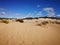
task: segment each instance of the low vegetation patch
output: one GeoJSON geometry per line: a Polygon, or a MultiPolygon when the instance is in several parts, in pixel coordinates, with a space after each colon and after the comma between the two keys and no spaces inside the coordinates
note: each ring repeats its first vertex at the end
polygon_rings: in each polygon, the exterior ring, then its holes
{"type": "Polygon", "coordinates": [[[34,21],[37,23],[39,21],[34,21]]]}
{"type": "Polygon", "coordinates": [[[38,26],[42,26],[42,24],[38,23],[39,24],[35,24],[38,26]]]}
{"type": "Polygon", "coordinates": [[[44,21],[40,23],[35,24],[38,26],[41,26],[46,25],[50,22],[47,21],[44,21]]]}
{"type": "Polygon", "coordinates": [[[58,20],[54,21],[49,21],[49,23],[54,24],[60,24],[60,21],[56,21],[58,20]]]}
{"type": "Polygon", "coordinates": [[[0,22],[8,24],[10,22],[7,20],[3,20],[0,22]]]}
{"type": "Polygon", "coordinates": [[[43,20],[42,25],[47,25],[48,23],[48,21],[44,21],[43,20]]]}
{"type": "Polygon", "coordinates": [[[21,19],[17,19],[16,22],[24,23],[22,22],[25,22],[21,19]]]}
{"type": "Polygon", "coordinates": [[[60,22],[59,21],[55,21],[56,24],[60,24],[60,22]]]}

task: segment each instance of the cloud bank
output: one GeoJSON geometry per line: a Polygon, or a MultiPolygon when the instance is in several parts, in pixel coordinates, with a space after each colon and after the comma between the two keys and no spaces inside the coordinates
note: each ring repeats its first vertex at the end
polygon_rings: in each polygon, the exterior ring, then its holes
{"type": "Polygon", "coordinates": [[[6,12],[0,12],[0,15],[6,15],[6,12]]]}
{"type": "Polygon", "coordinates": [[[43,11],[47,12],[47,17],[55,17],[55,12],[53,8],[43,8],[43,11]]]}
{"type": "Polygon", "coordinates": [[[37,16],[41,17],[42,16],[42,12],[39,12],[38,11],[37,16]]]}
{"type": "Polygon", "coordinates": [[[6,10],[4,8],[0,8],[0,10],[6,10]]]}

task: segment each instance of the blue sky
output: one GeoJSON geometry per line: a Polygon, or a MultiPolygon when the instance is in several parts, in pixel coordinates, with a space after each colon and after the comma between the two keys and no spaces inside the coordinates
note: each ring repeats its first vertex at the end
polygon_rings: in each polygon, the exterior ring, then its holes
{"type": "Polygon", "coordinates": [[[12,18],[16,17],[17,18],[26,17],[33,16],[31,17],[40,16],[38,15],[46,16],[47,14],[47,12],[42,9],[46,8],[44,9],[48,8],[48,9],[52,8],[54,10],[53,14],[55,11],[55,16],[58,16],[56,15],[60,16],[60,0],[0,0],[0,17],[14,17],[12,18]]]}

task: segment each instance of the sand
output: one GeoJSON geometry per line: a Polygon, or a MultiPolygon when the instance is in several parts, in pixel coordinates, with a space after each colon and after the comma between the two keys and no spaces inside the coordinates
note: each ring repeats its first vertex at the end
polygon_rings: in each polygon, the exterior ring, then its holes
{"type": "Polygon", "coordinates": [[[16,22],[11,22],[7,24],[3,23],[0,23],[0,45],[60,45],[60,25],[58,24],[49,24],[41,26],[37,26],[36,24],[38,23],[34,22],[36,20],[25,20],[25,22],[24,23],[16,22]]]}

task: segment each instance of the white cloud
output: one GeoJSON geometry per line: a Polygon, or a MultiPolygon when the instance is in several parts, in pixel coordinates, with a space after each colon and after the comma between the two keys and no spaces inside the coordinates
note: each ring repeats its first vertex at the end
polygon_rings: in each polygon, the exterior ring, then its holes
{"type": "Polygon", "coordinates": [[[40,5],[37,5],[37,8],[40,8],[40,5]]]}
{"type": "Polygon", "coordinates": [[[57,17],[60,17],[60,15],[57,15],[57,17]]]}
{"type": "Polygon", "coordinates": [[[34,13],[29,13],[24,17],[33,17],[34,13]]]}
{"type": "Polygon", "coordinates": [[[0,15],[6,15],[6,12],[0,12],[0,15]]]}
{"type": "Polygon", "coordinates": [[[43,10],[47,12],[54,11],[54,9],[52,8],[43,8],[43,10]]]}
{"type": "Polygon", "coordinates": [[[0,10],[6,10],[4,8],[0,8],[0,10]]]}
{"type": "Polygon", "coordinates": [[[41,17],[42,16],[42,12],[33,11],[31,14],[31,12],[26,15],[25,17],[41,17]]]}
{"type": "Polygon", "coordinates": [[[16,13],[17,17],[18,16],[22,14],[16,13]]]}
{"type": "Polygon", "coordinates": [[[17,18],[22,18],[22,14],[18,13],[16,13],[15,16],[17,18]]]}
{"type": "Polygon", "coordinates": [[[47,16],[50,17],[55,17],[55,12],[53,8],[44,8],[42,9],[48,13],[47,16]]]}
{"type": "Polygon", "coordinates": [[[39,12],[38,11],[37,16],[41,17],[42,16],[42,12],[39,12]]]}

